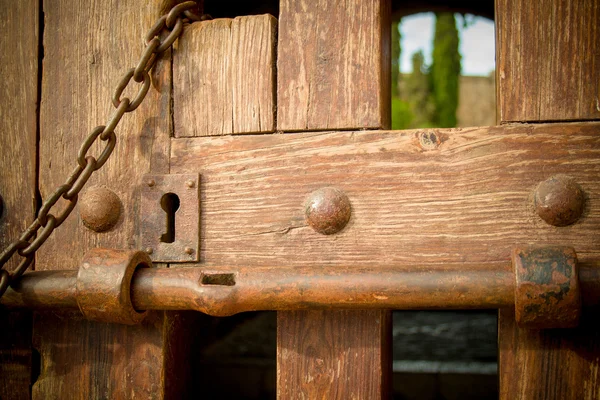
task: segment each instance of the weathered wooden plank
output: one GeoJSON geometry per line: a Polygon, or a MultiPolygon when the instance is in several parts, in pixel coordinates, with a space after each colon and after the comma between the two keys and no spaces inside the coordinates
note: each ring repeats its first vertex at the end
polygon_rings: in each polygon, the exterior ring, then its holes
{"type": "Polygon", "coordinates": [[[600,331],[595,313],[584,314],[580,326],[574,329],[560,329],[543,331],[520,329],[516,326],[513,310],[502,309],[499,313],[499,343],[500,399],[557,399],[565,400],[596,399],[600,398],[600,331]]]}
{"type": "MultiPolygon", "coordinates": [[[[40,190],[43,198],[61,184],[75,165],[78,147],[94,126],[104,124],[113,109],[110,101],[115,85],[128,68],[135,66],[144,46],[140,39],[153,24],[173,3],[156,0],[143,3],[134,0],[115,3],[99,0],[78,4],[68,0],[49,0],[43,2],[45,19],[40,142],[40,190]]],[[[51,315],[42,315],[34,321],[34,342],[41,355],[41,375],[33,387],[33,398],[163,398],[173,367],[166,364],[166,348],[173,334],[168,328],[170,319],[162,313],[155,313],[141,326],[128,327],[65,319],[51,315]]],[[[169,136],[172,129],[170,119],[171,83],[170,52],[167,52],[152,74],[152,85],[144,103],[133,113],[125,116],[117,129],[117,146],[111,158],[90,180],[87,187],[104,186],[114,191],[122,202],[122,214],[115,228],[105,233],[96,233],[84,227],[76,210],[38,252],[38,269],[77,268],[84,253],[93,247],[138,248],[140,183],[145,173],[168,173],[169,136]]],[[[134,84],[124,95],[133,97],[138,86],[134,84]]]]}
{"type": "MultiPolygon", "coordinates": [[[[128,69],[135,65],[144,47],[140,39],[163,11],[161,0],[154,0],[145,4],[142,11],[137,1],[119,2],[119,6],[112,6],[104,0],[98,0],[76,8],[69,0],[51,0],[44,3],[45,20],[40,143],[40,191],[44,198],[63,182],[76,164],[77,152],[82,141],[96,125],[104,124],[114,109],[110,99],[117,83],[128,69]]],[[[96,233],[84,227],[75,209],[75,217],[69,218],[48,240],[38,253],[38,263],[41,270],[56,266],[76,268],[84,253],[91,247],[136,248],[139,244],[139,217],[136,211],[139,207],[141,176],[149,172],[168,173],[169,136],[170,128],[169,107],[171,82],[167,54],[154,73],[151,88],[143,104],[133,113],[125,115],[116,130],[117,144],[113,154],[106,164],[92,176],[86,187],[105,186],[117,193],[123,205],[122,218],[110,232],[96,233]]],[[[133,97],[138,88],[134,86],[125,94],[133,97]]]]}
{"type": "Polygon", "coordinates": [[[274,132],[275,128],[275,62],[276,30],[277,20],[272,15],[260,15],[208,21],[192,25],[184,33],[174,54],[173,69],[175,85],[174,90],[174,112],[175,135],[179,137],[204,136],[240,133],[274,132]]]}
{"type": "Polygon", "coordinates": [[[524,0],[498,0],[496,6],[497,54],[498,109],[500,122],[600,119],[600,113],[600,29],[600,3],[596,0],[573,0],[569,1],[551,0],[530,1],[524,0]]]}
{"type": "MultiPolygon", "coordinates": [[[[545,0],[534,2],[500,0],[496,2],[498,107],[500,121],[534,121],[600,119],[600,73],[600,27],[600,4],[594,0],[577,0],[571,1],[545,0]]],[[[584,314],[581,325],[578,329],[534,331],[517,328],[513,310],[501,310],[499,314],[499,374],[500,400],[523,399],[595,399],[600,397],[600,382],[599,378],[600,350],[598,343],[600,328],[592,316],[584,314]]],[[[579,257],[594,262],[598,260],[597,221],[599,187],[591,180],[587,185],[588,206],[583,221],[570,228],[556,228],[551,238],[553,242],[571,243],[578,252],[589,251],[579,257]],[[573,234],[579,229],[590,237],[586,240],[575,238],[573,234]]],[[[572,173],[589,171],[591,179],[598,176],[599,146],[597,142],[586,146],[580,141],[580,150],[571,154],[561,167],[573,169],[572,173]]],[[[555,146],[560,152],[568,149],[573,137],[566,131],[555,137],[555,146]]],[[[531,241],[549,241],[544,231],[530,231],[531,241]]],[[[544,157],[551,157],[553,152],[549,151],[544,157]]]]}
{"type": "Polygon", "coordinates": [[[374,0],[337,2],[329,1],[285,0],[280,2],[279,34],[277,70],[277,129],[287,131],[364,128],[389,128],[390,118],[390,70],[391,66],[390,53],[390,1],[374,0]]]}
{"type": "Polygon", "coordinates": [[[277,360],[278,373],[277,397],[281,399],[376,399],[389,397],[387,380],[391,366],[391,323],[390,312],[372,311],[295,311],[278,313],[277,360]]]}
{"type": "MultiPolygon", "coordinates": [[[[277,129],[292,131],[389,127],[391,98],[391,32],[391,0],[382,0],[333,2],[329,1],[281,0],[280,8],[277,72],[277,129]]],[[[389,311],[339,313],[278,312],[278,398],[374,399],[387,397],[391,371],[390,354],[391,332],[389,311]],[[296,339],[299,327],[309,333],[296,339]],[[328,332],[328,341],[319,341],[319,335],[328,332]]],[[[285,226],[276,227],[265,221],[257,223],[270,226],[265,230],[255,231],[258,235],[245,238],[258,242],[262,241],[262,232],[270,232],[280,237],[299,232],[295,227],[303,221],[302,215],[286,215],[285,226]]],[[[268,184],[259,190],[267,210],[272,200],[280,195],[279,187],[268,184]]],[[[293,251],[284,257],[299,262],[304,258],[304,249],[287,249],[293,251]]],[[[300,147],[308,155],[320,150],[311,143],[300,147]]],[[[348,168],[332,165],[332,172],[339,175],[349,173],[348,168]]],[[[327,257],[316,259],[309,257],[308,263],[327,262],[327,257]]],[[[235,167],[241,173],[247,167],[244,161],[235,167]]],[[[260,265],[269,261],[260,257],[252,261],[260,265]]],[[[272,253],[274,259],[281,257],[280,248],[272,253]]],[[[294,176],[296,172],[288,169],[288,177],[294,176]]],[[[243,204],[249,210],[253,208],[252,204],[243,204]]],[[[341,237],[336,234],[329,243],[341,237]]],[[[268,161],[262,168],[270,169],[268,161]]],[[[239,220],[239,214],[231,216],[239,220]]]]}
{"type": "Polygon", "coordinates": [[[32,366],[33,362],[32,355],[32,312],[8,312],[0,310],[0,353],[0,399],[28,400],[31,398],[32,366]]]}
{"type": "MultiPolygon", "coordinates": [[[[0,94],[2,98],[0,102],[0,252],[21,234],[35,217],[36,157],[36,122],[38,62],[39,5],[37,0],[30,0],[17,2],[2,0],[0,4],[0,74],[0,94]]],[[[0,309],[0,399],[30,399],[31,371],[31,328],[32,318],[30,313],[7,313],[0,309]]],[[[16,267],[19,257],[5,265],[9,270],[16,267]]]]}
{"type": "Polygon", "coordinates": [[[598,257],[600,247],[596,234],[600,228],[600,158],[600,124],[588,122],[567,124],[511,125],[495,127],[401,131],[330,132],[214,139],[173,139],[171,172],[176,173],[201,173],[202,210],[201,259],[208,264],[233,265],[363,265],[371,263],[416,264],[509,262],[511,247],[521,244],[573,245],[582,259],[598,257]],[[548,225],[534,213],[531,196],[538,183],[559,172],[574,177],[587,194],[587,205],[582,220],[571,226],[559,228],[548,225]],[[304,221],[303,202],[308,194],[323,186],[336,186],[348,195],[352,208],[352,216],[346,228],[335,236],[324,236],[313,231],[304,221]]]}

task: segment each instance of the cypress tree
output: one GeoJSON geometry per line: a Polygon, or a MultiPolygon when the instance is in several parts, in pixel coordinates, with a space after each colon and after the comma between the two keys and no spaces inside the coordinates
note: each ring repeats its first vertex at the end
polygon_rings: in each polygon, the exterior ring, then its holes
{"type": "Polygon", "coordinates": [[[403,95],[405,100],[410,104],[410,109],[414,116],[411,122],[411,127],[418,128],[422,128],[435,126],[432,120],[435,111],[435,107],[431,95],[429,78],[426,70],[425,59],[421,49],[412,55],[412,63],[413,73],[405,77],[403,95]]]}
{"type": "Polygon", "coordinates": [[[400,42],[401,36],[399,30],[400,24],[400,20],[392,23],[392,78],[391,97],[392,101],[391,108],[391,125],[392,129],[406,129],[410,127],[413,117],[408,103],[400,98],[400,80],[402,79],[399,68],[400,64],[401,47],[400,42]]]}
{"type": "Polygon", "coordinates": [[[458,106],[459,82],[461,67],[461,57],[458,50],[459,40],[454,14],[450,13],[436,13],[436,23],[432,59],[432,65],[430,71],[431,84],[434,104],[435,104],[435,113],[434,120],[437,126],[442,127],[455,127],[457,123],[456,113],[458,106]]]}
{"type": "Polygon", "coordinates": [[[397,97],[399,94],[398,88],[399,70],[399,59],[401,54],[400,39],[400,31],[399,33],[400,20],[399,20],[392,23],[391,46],[392,69],[391,74],[392,86],[391,91],[392,97],[397,97]]]}

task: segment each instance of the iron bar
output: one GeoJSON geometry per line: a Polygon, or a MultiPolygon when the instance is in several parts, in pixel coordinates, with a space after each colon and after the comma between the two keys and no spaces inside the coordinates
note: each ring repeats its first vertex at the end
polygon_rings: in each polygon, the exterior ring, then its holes
{"type": "MultiPolygon", "coordinates": [[[[139,310],[195,310],[215,316],[226,316],[241,312],[260,310],[383,308],[394,309],[487,309],[513,306],[515,301],[515,276],[509,264],[488,264],[480,266],[410,267],[394,268],[390,267],[340,268],[334,267],[310,268],[263,267],[257,268],[213,267],[155,268],[138,268],[132,280],[131,295],[133,306],[139,310]]],[[[77,308],[76,292],[77,270],[27,272],[14,287],[7,290],[1,301],[2,306],[28,308],[77,308]]],[[[591,266],[581,265],[580,279],[584,305],[599,304],[600,270],[591,266]]]]}

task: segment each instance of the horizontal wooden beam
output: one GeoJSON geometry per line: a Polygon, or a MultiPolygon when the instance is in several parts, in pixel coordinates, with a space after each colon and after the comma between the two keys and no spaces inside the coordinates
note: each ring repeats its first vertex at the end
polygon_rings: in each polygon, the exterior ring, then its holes
{"type": "Polygon", "coordinates": [[[238,137],[172,139],[171,173],[201,173],[201,261],[209,265],[290,265],[357,266],[376,261],[381,264],[489,263],[508,260],[514,244],[572,245],[583,260],[600,256],[600,243],[596,239],[600,224],[600,123],[573,123],[569,124],[510,125],[497,127],[395,131],[328,132],[238,137]],[[539,183],[556,174],[570,175],[581,185],[587,199],[582,219],[566,228],[550,226],[537,215],[533,206],[533,193],[539,183]],[[316,233],[304,220],[304,201],[309,193],[324,186],[334,186],[346,193],[351,203],[351,219],[343,231],[331,236],[316,233]]]}

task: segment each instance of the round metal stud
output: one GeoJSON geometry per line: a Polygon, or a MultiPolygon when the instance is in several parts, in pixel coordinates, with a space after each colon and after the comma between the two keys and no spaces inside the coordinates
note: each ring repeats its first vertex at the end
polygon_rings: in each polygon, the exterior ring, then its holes
{"type": "Polygon", "coordinates": [[[305,204],[305,218],[308,224],[317,232],[327,235],[336,233],[342,230],[351,218],[351,205],[349,199],[345,193],[338,189],[333,187],[324,187],[313,192],[309,195],[305,204]]]}
{"type": "Polygon", "coordinates": [[[122,205],[118,196],[112,191],[106,188],[98,187],[92,187],[85,192],[79,202],[79,212],[84,225],[88,228],[96,232],[104,232],[109,230],[115,226],[119,219],[121,213],[122,205]]]}
{"type": "Polygon", "coordinates": [[[540,183],[536,188],[534,201],[537,214],[546,222],[551,225],[558,227],[565,226],[575,223],[581,216],[583,212],[585,203],[585,197],[582,188],[577,184],[573,178],[565,175],[556,175],[540,183]]]}

